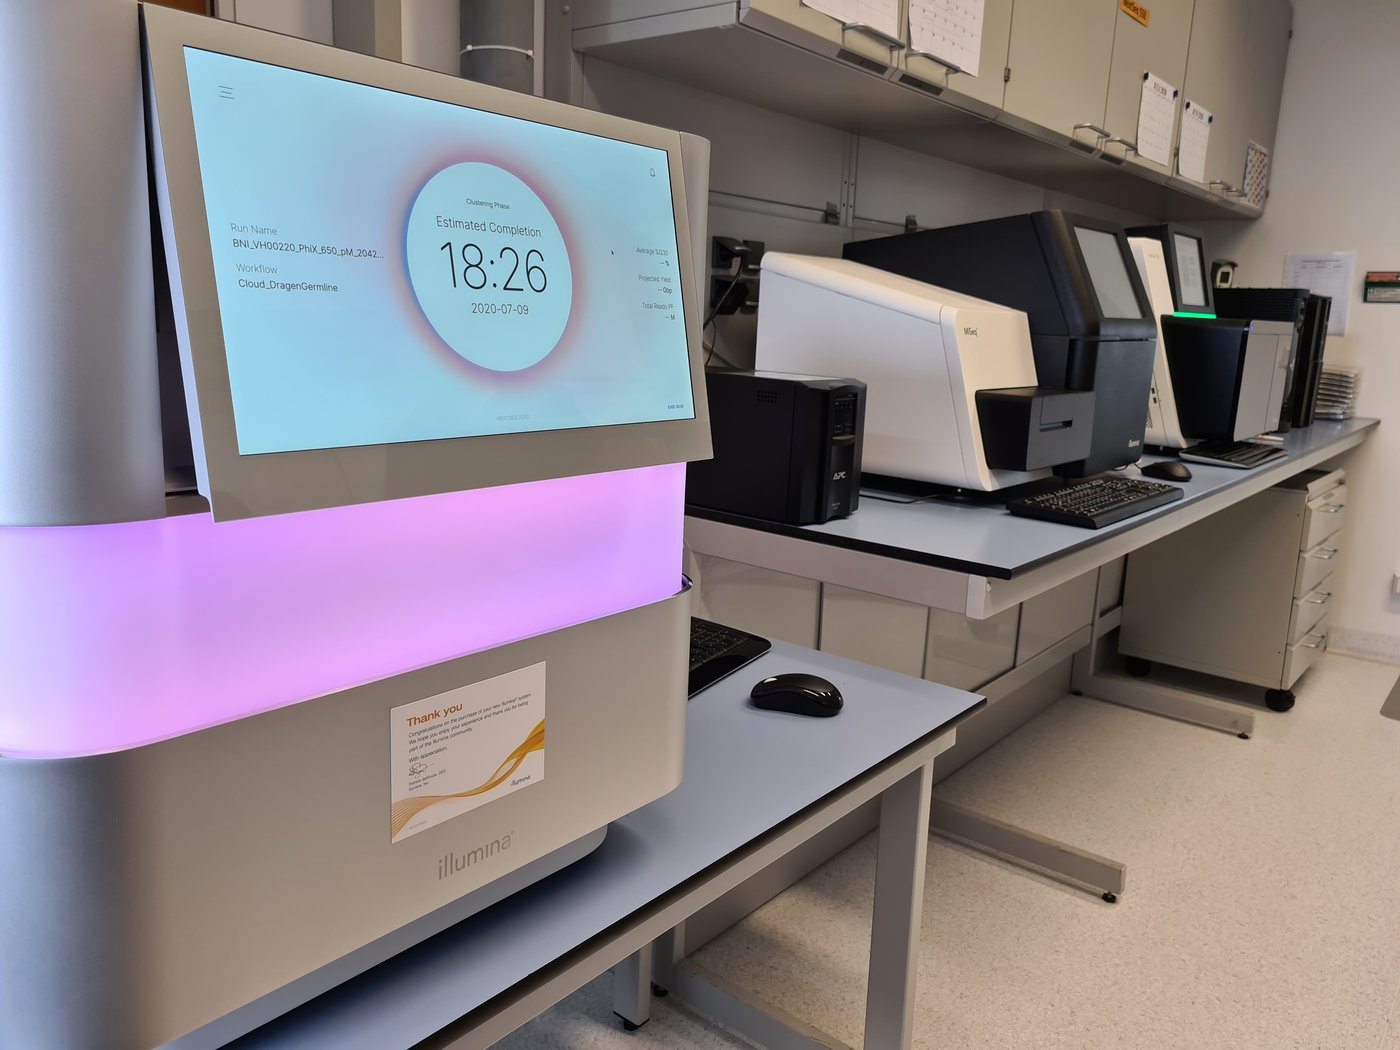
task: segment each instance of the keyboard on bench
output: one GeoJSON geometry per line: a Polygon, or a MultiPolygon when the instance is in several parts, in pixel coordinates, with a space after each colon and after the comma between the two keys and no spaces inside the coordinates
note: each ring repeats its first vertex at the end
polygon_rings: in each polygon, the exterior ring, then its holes
{"type": "Polygon", "coordinates": [[[1105,476],[1069,483],[1064,487],[1036,495],[1008,501],[1007,508],[1012,514],[1064,524],[1096,529],[1183,498],[1183,491],[1177,486],[1127,477],[1105,476]]]}
{"type": "Polygon", "coordinates": [[[1240,469],[1250,469],[1286,456],[1285,450],[1277,446],[1253,442],[1212,441],[1200,443],[1180,451],[1180,459],[1240,469]]]}
{"type": "Polygon", "coordinates": [[[740,630],[693,617],[691,624],[688,696],[693,697],[701,690],[741,668],[769,650],[772,644],[766,639],[740,630]]]}

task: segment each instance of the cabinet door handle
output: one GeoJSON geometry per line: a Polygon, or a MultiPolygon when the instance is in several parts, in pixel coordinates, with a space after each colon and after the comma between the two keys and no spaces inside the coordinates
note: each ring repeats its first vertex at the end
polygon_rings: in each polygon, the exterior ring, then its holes
{"type": "Polygon", "coordinates": [[[1301,643],[1302,647],[1313,649],[1319,649],[1323,647],[1327,637],[1324,633],[1323,635],[1310,635],[1301,643]],[[1315,639],[1315,643],[1309,644],[1308,639],[1315,639]]]}
{"type": "Polygon", "coordinates": [[[963,68],[930,52],[910,49],[909,53],[909,57],[918,57],[927,59],[939,65],[944,67],[949,75],[963,73],[963,68]]]}
{"type": "Polygon", "coordinates": [[[1124,146],[1126,152],[1138,153],[1138,148],[1136,143],[1125,138],[1116,136],[1112,136],[1107,138],[1103,145],[1106,146],[1113,144],[1120,144],[1124,146]]]}
{"type": "Polygon", "coordinates": [[[874,38],[896,50],[904,50],[907,46],[902,40],[864,22],[854,21],[842,24],[843,31],[852,31],[861,33],[874,38]]]}
{"type": "Polygon", "coordinates": [[[1072,130],[1075,132],[1086,129],[1095,132],[1101,139],[1112,139],[1112,133],[1108,130],[1088,122],[1083,122],[1074,125],[1072,130]]]}
{"type": "Polygon", "coordinates": [[[1338,554],[1339,550],[1335,548],[1322,548],[1317,551],[1315,557],[1324,560],[1330,560],[1338,554]]]}

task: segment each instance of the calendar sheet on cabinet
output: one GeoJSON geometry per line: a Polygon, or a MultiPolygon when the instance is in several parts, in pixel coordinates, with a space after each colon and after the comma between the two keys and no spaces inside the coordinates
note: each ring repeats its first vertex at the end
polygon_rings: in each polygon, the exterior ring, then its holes
{"type": "Polygon", "coordinates": [[[1139,156],[1165,166],[1169,165],[1175,119],[1177,90],[1161,78],[1148,71],[1143,74],[1142,93],[1136,143],[1139,156]]]}
{"type": "Polygon", "coordinates": [[[1188,99],[1184,102],[1178,162],[1178,171],[1184,177],[1199,183],[1206,182],[1205,165],[1211,125],[1213,118],[1212,113],[1188,99]]]}
{"type": "Polygon", "coordinates": [[[828,15],[845,24],[859,23],[892,37],[897,37],[899,26],[899,0],[802,0],[803,4],[828,15]]]}
{"type": "Polygon", "coordinates": [[[979,74],[985,0],[910,0],[909,14],[910,42],[913,51],[927,53],[958,68],[962,72],[975,77],[979,74]]]}

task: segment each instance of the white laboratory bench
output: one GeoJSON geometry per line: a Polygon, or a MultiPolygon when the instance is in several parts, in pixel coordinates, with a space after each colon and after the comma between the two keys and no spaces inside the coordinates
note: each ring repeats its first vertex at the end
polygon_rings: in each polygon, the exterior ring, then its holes
{"type": "MultiPolygon", "coordinates": [[[[1290,478],[1341,456],[1367,439],[1378,420],[1356,419],[1342,422],[1322,421],[1286,434],[1284,457],[1250,471],[1192,463],[1183,499],[1096,530],[1017,517],[985,501],[890,502],[863,496],[858,512],[847,518],[812,526],[791,526],[693,507],[687,509],[686,543],[697,564],[702,614],[750,630],[985,694],[990,704],[964,725],[958,745],[938,765],[944,777],[1070,691],[1248,738],[1253,726],[1258,698],[1163,673],[1148,679],[1125,675],[1115,649],[1126,556],[1237,505],[1290,478]]],[[[940,802],[934,797],[934,827],[945,834],[1113,897],[1124,888],[1124,864],[940,802]]],[[[784,877],[791,880],[825,858],[811,855],[794,864],[784,877]]],[[[716,929],[735,916],[717,917],[716,929]]],[[[869,828],[851,827],[851,838],[869,828]]]]}

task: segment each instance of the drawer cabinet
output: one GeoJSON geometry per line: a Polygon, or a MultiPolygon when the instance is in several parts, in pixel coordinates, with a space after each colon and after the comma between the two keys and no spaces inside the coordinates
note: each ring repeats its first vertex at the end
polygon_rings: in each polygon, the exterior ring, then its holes
{"type": "Polygon", "coordinates": [[[1129,673],[1145,673],[1154,661],[1265,687],[1268,705],[1283,711],[1293,703],[1292,688],[1325,647],[1335,570],[1343,551],[1347,490],[1343,472],[1308,471],[1131,554],[1127,563],[1119,651],[1129,657],[1129,673]]]}
{"type": "Polygon", "coordinates": [[[1330,610],[1332,592],[1326,589],[1330,584],[1330,575],[1314,590],[1294,600],[1289,632],[1289,645],[1295,645],[1313,632],[1330,610]]]}

